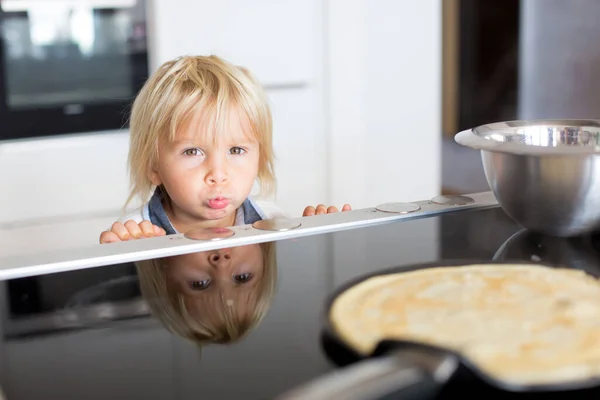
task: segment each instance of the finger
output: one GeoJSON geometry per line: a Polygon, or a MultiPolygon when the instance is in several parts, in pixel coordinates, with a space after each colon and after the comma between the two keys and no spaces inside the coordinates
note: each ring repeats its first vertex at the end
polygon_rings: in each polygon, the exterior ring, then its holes
{"type": "Polygon", "coordinates": [[[111,228],[111,232],[115,233],[119,238],[119,239],[124,241],[129,240],[131,236],[128,230],[123,223],[119,222],[115,222],[112,226],[111,228]]]}
{"type": "Polygon", "coordinates": [[[164,236],[166,235],[166,231],[162,228],[158,226],[154,225],[153,224],[154,235],[157,236],[164,236]]]}
{"type": "Polygon", "coordinates": [[[303,217],[308,216],[314,216],[315,214],[315,208],[312,206],[307,206],[304,211],[303,213],[303,217]]]}
{"type": "Polygon", "coordinates": [[[130,238],[137,239],[141,237],[142,235],[142,231],[139,224],[132,220],[129,220],[125,222],[125,226],[129,232],[130,238]]]}
{"type": "Polygon", "coordinates": [[[338,212],[338,211],[337,207],[333,206],[329,206],[331,207],[327,208],[327,213],[334,213],[338,212]]]}
{"type": "Polygon", "coordinates": [[[147,237],[154,237],[155,235],[154,229],[154,225],[149,221],[148,220],[144,220],[139,224],[139,228],[144,236],[147,237]]]}
{"type": "Polygon", "coordinates": [[[343,208],[342,206],[342,211],[351,211],[352,209],[350,205],[348,204],[344,204],[343,208]]]}
{"type": "Polygon", "coordinates": [[[117,234],[113,232],[109,231],[105,231],[101,233],[100,238],[100,244],[102,244],[120,242],[121,240],[117,234]]]}
{"type": "Polygon", "coordinates": [[[319,204],[316,208],[316,213],[317,215],[324,214],[327,212],[327,209],[325,205],[321,204],[319,204]]]}

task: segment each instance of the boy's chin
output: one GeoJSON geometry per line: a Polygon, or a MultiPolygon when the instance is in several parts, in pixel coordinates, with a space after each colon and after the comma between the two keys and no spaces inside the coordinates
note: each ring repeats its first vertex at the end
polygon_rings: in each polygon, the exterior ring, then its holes
{"type": "Polygon", "coordinates": [[[208,220],[220,220],[224,219],[231,218],[236,211],[236,209],[232,205],[228,205],[228,206],[222,209],[214,209],[208,208],[204,210],[201,214],[201,218],[208,220]]]}

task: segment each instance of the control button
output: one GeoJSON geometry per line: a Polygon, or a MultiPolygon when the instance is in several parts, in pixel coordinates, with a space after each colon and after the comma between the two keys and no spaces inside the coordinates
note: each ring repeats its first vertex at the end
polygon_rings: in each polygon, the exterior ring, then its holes
{"type": "Polygon", "coordinates": [[[390,213],[406,214],[420,210],[422,208],[418,204],[412,203],[401,203],[386,203],[376,206],[376,210],[383,212],[390,213]]]}
{"type": "Polygon", "coordinates": [[[442,195],[432,198],[430,201],[435,204],[442,205],[464,205],[474,203],[474,201],[471,197],[459,195],[442,195]]]}
{"type": "Polygon", "coordinates": [[[272,231],[286,231],[291,230],[297,228],[301,226],[300,222],[284,218],[277,218],[275,219],[269,219],[257,221],[251,225],[256,229],[272,231]]]}

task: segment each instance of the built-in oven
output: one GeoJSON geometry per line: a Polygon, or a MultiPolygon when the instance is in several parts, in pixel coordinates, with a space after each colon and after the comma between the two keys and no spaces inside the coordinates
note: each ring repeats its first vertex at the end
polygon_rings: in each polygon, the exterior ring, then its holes
{"type": "Polygon", "coordinates": [[[0,0],[0,140],[26,138],[85,132],[119,129],[127,126],[127,112],[135,95],[148,76],[146,0],[0,0]]]}
{"type": "Polygon", "coordinates": [[[69,331],[101,326],[112,321],[144,317],[149,315],[149,309],[140,292],[137,272],[134,263],[123,263],[105,267],[18,278],[2,282],[1,301],[4,305],[2,327],[4,338],[25,337],[56,333],[62,331],[69,331]]]}

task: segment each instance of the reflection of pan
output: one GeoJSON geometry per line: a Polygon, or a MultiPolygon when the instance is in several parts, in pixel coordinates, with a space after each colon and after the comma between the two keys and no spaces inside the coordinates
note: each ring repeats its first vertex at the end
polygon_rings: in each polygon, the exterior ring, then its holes
{"type": "MultiPolygon", "coordinates": [[[[398,267],[363,276],[348,283],[334,292],[327,302],[324,316],[323,347],[328,357],[338,365],[345,367],[287,393],[279,398],[288,400],[292,399],[331,400],[344,399],[348,400],[369,399],[430,399],[452,392],[452,388],[461,388],[456,394],[464,394],[469,391],[477,390],[477,395],[486,394],[498,394],[506,396],[550,399],[577,396],[591,396],[589,398],[600,398],[600,379],[588,379],[569,383],[536,385],[521,385],[505,382],[488,374],[459,353],[446,349],[412,341],[387,340],[381,341],[371,355],[365,357],[340,338],[333,329],[329,317],[330,310],[336,298],[349,288],[373,276],[444,266],[458,266],[478,264],[508,264],[508,262],[470,261],[455,261],[398,267]]],[[[528,262],[516,261],[511,263],[526,264],[528,262]]]]}

